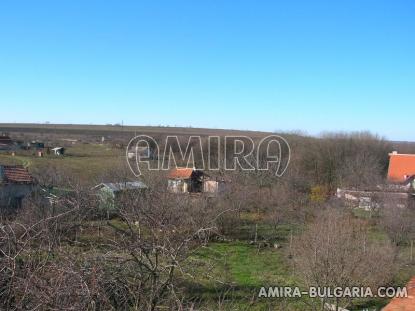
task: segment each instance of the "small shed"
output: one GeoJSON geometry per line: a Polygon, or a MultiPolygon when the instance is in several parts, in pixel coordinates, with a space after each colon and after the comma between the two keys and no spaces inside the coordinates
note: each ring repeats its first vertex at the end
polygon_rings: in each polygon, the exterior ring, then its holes
{"type": "Polygon", "coordinates": [[[64,147],[56,147],[51,149],[57,156],[64,155],[65,149],[64,147]]]}
{"type": "Polygon", "coordinates": [[[34,178],[31,175],[23,166],[13,165],[0,165],[0,207],[7,208],[12,208],[21,207],[23,198],[30,194],[34,190],[35,182],[34,178]]]}
{"type": "Polygon", "coordinates": [[[102,202],[106,208],[114,208],[116,205],[116,200],[119,199],[122,194],[134,192],[139,192],[148,189],[147,185],[140,181],[135,181],[131,182],[127,182],[107,183],[103,183],[99,184],[92,189],[98,192],[97,194],[102,202]]]}

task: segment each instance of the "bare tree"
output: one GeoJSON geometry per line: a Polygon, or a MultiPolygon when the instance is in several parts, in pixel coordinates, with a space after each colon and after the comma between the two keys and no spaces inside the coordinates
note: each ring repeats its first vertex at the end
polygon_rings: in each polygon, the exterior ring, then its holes
{"type": "MultiPolygon", "coordinates": [[[[375,288],[388,281],[393,274],[393,264],[395,256],[395,251],[388,243],[372,241],[368,236],[367,227],[361,222],[333,210],[329,210],[316,219],[314,223],[310,224],[304,232],[295,239],[293,248],[294,262],[297,271],[304,281],[306,286],[314,286],[334,288],[338,287],[342,288],[356,286],[375,288]]],[[[333,302],[337,308],[342,304],[346,307],[351,304],[352,300],[335,299],[333,302]]],[[[323,299],[320,309],[322,310],[329,299],[323,299]]]]}
{"type": "Polygon", "coordinates": [[[411,209],[399,207],[389,201],[385,200],[384,199],[380,213],[380,217],[379,221],[382,228],[383,227],[386,232],[391,240],[395,245],[399,245],[404,243],[409,242],[415,238],[415,228],[414,224],[415,220],[415,211],[411,209]]]}

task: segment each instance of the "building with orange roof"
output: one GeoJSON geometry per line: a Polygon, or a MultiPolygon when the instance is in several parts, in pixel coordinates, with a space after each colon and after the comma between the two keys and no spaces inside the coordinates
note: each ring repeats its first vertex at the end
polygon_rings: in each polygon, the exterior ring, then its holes
{"type": "Polygon", "coordinates": [[[170,192],[177,193],[200,192],[204,191],[203,190],[203,182],[205,174],[200,170],[193,168],[182,168],[178,167],[173,169],[169,171],[167,178],[168,178],[168,189],[170,192]]]}
{"type": "Polygon", "coordinates": [[[401,183],[405,181],[410,177],[415,175],[415,154],[400,154],[395,151],[389,154],[390,159],[389,162],[388,175],[387,177],[390,182],[394,182],[401,183]]]}
{"type": "Polygon", "coordinates": [[[408,297],[399,297],[393,298],[389,304],[381,310],[384,311],[415,311],[415,277],[413,277],[406,286],[408,295],[406,296],[408,297]]]}
{"type": "Polygon", "coordinates": [[[205,193],[211,196],[216,196],[226,192],[228,189],[227,184],[228,180],[223,177],[218,176],[214,178],[201,170],[193,168],[182,168],[178,167],[170,170],[167,176],[168,181],[168,185],[167,190],[173,193],[205,193]]]}

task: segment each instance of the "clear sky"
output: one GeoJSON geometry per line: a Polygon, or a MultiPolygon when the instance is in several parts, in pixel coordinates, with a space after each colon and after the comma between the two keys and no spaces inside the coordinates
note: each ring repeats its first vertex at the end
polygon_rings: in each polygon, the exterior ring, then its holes
{"type": "Polygon", "coordinates": [[[34,122],[104,124],[117,123],[136,125],[161,125],[264,130],[301,130],[313,135],[323,131],[344,131],[367,130],[398,140],[415,140],[414,122],[415,108],[415,0],[276,1],[211,0],[167,1],[94,1],[88,0],[34,1],[6,0],[0,2],[0,122],[34,122]]]}

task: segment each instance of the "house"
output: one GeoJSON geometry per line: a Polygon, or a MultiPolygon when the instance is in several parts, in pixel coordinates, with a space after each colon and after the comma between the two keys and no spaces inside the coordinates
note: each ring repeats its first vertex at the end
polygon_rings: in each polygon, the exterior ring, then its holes
{"type": "Polygon", "coordinates": [[[343,189],[337,188],[336,197],[343,200],[350,206],[362,208],[368,210],[379,207],[379,203],[383,201],[398,207],[407,207],[415,198],[415,154],[399,154],[395,151],[389,154],[390,159],[387,178],[389,183],[385,185],[375,185],[367,189],[343,189]]]}
{"type": "Polygon", "coordinates": [[[396,297],[392,299],[390,303],[383,308],[382,311],[411,311],[415,310],[415,277],[413,277],[409,282],[406,287],[407,291],[407,297],[396,297]]]}
{"type": "Polygon", "coordinates": [[[60,156],[60,155],[64,155],[65,148],[61,147],[57,147],[53,148],[50,150],[54,151],[55,155],[60,156]]]}
{"type": "Polygon", "coordinates": [[[204,180],[203,185],[203,192],[208,193],[215,194],[219,194],[224,193],[227,189],[227,184],[225,180],[226,179],[220,178],[212,179],[208,178],[204,180]]]}
{"type": "Polygon", "coordinates": [[[400,154],[396,151],[389,154],[390,160],[389,158],[388,176],[387,174],[388,181],[392,182],[397,183],[403,182],[415,174],[415,154],[400,154]]]}
{"type": "Polygon", "coordinates": [[[20,207],[22,203],[23,198],[25,197],[33,191],[35,184],[34,178],[30,174],[23,166],[18,166],[0,165],[0,207],[5,208],[10,208],[20,207]]]}
{"type": "Polygon", "coordinates": [[[10,150],[14,149],[14,143],[9,136],[5,135],[1,135],[0,138],[0,150],[10,150]]]}
{"type": "Polygon", "coordinates": [[[114,208],[117,200],[121,197],[120,196],[126,193],[137,192],[143,191],[149,188],[141,181],[135,181],[133,182],[129,182],[107,183],[102,183],[94,187],[93,186],[93,190],[97,191],[97,195],[98,195],[105,208],[114,208]]]}
{"type": "Polygon", "coordinates": [[[226,191],[226,182],[224,178],[213,178],[202,171],[194,168],[179,168],[171,169],[167,177],[168,179],[168,185],[167,189],[173,193],[206,193],[212,195],[216,195],[222,193],[226,191]]]}
{"type": "Polygon", "coordinates": [[[167,189],[171,192],[176,193],[199,193],[203,191],[204,187],[203,187],[205,175],[203,171],[192,168],[173,168],[169,173],[167,177],[168,181],[168,185],[167,189]]]}

